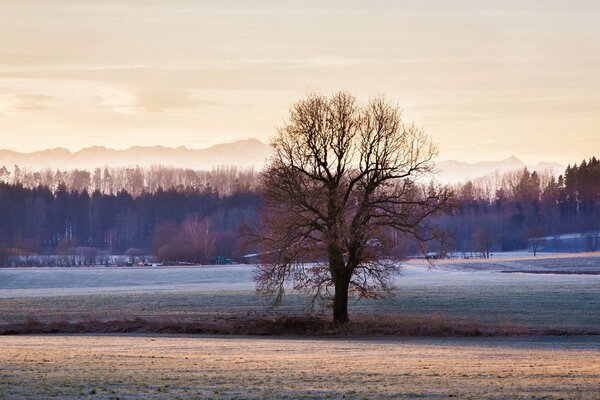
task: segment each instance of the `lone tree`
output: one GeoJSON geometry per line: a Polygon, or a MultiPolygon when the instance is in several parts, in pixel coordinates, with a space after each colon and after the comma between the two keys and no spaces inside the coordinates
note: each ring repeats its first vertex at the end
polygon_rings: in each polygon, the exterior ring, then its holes
{"type": "Polygon", "coordinates": [[[546,242],[545,235],[545,231],[542,226],[536,225],[528,230],[527,234],[529,243],[531,245],[533,256],[535,257],[541,248],[545,246],[546,242]]]}
{"type": "Polygon", "coordinates": [[[390,290],[390,277],[399,270],[398,237],[408,235],[421,245],[435,238],[435,230],[427,222],[427,218],[446,208],[451,195],[447,190],[416,184],[415,179],[431,172],[436,149],[422,131],[402,121],[399,109],[381,97],[373,99],[365,106],[360,106],[352,95],[341,91],[328,98],[320,95],[311,95],[292,106],[288,123],[277,131],[271,142],[274,153],[262,175],[264,202],[257,231],[253,237],[261,255],[256,276],[257,291],[274,297],[275,305],[281,303],[286,287],[308,291],[313,296],[311,306],[323,299],[333,299],[333,320],[337,323],[349,322],[347,307],[349,294],[355,294],[362,298],[378,298],[390,290]]]}

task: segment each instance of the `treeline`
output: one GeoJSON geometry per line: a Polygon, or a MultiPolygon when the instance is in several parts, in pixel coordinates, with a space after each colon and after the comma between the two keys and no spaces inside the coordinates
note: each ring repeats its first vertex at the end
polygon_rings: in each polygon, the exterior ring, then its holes
{"type": "Polygon", "coordinates": [[[507,251],[520,250],[528,248],[535,253],[542,248],[551,251],[557,251],[562,249],[595,251],[600,249],[600,161],[595,157],[566,168],[565,173],[556,178],[550,174],[531,172],[526,169],[509,173],[499,176],[483,178],[454,187],[458,206],[454,215],[442,217],[438,223],[451,232],[449,244],[445,250],[466,253],[475,252],[484,257],[489,257],[493,251],[507,251]],[[568,233],[578,233],[583,238],[582,245],[578,248],[569,248],[560,235],[568,233]]]}
{"type": "Polygon", "coordinates": [[[154,193],[160,189],[164,190],[175,189],[179,191],[192,190],[218,194],[224,196],[243,191],[248,192],[257,191],[258,179],[258,174],[253,168],[239,168],[235,166],[227,166],[217,167],[208,171],[159,166],[144,168],[138,166],[123,168],[96,168],[92,170],[57,170],[47,169],[39,171],[33,171],[15,165],[11,170],[5,166],[0,167],[0,182],[9,183],[31,189],[46,187],[54,190],[63,184],[71,191],[92,193],[97,191],[103,194],[116,194],[124,191],[136,197],[144,193],[154,193]]]}
{"type": "Polygon", "coordinates": [[[254,219],[261,198],[257,191],[237,189],[227,194],[190,187],[165,189],[158,188],[152,192],[143,191],[137,196],[124,190],[111,194],[102,193],[99,189],[91,193],[84,189],[80,191],[61,183],[53,190],[47,186],[29,188],[21,184],[0,183],[0,263],[5,263],[9,257],[36,254],[96,254],[99,250],[104,254],[156,255],[162,261],[172,261],[213,262],[215,257],[236,258],[240,257],[238,229],[246,221],[254,219]]]}
{"type": "MultiPolygon", "coordinates": [[[[224,167],[205,172],[173,168],[155,167],[150,169],[134,168],[120,168],[88,171],[44,171],[40,172],[0,169],[0,265],[5,265],[9,259],[21,259],[30,255],[64,255],[63,264],[72,262],[66,255],[78,255],[77,261],[91,264],[115,254],[127,255],[134,261],[153,254],[159,261],[183,261],[201,263],[212,263],[223,259],[241,260],[240,227],[247,222],[255,221],[261,200],[258,174],[252,170],[224,167]]],[[[524,170],[477,179],[454,187],[456,207],[453,213],[437,218],[435,222],[448,233],[443,241],[429,249],[442,255],[457,254],[490,257],[494,251],[531,250],[600,250],[600,161],[593,158],[568,167],[561,176],[524,170]],[[583,242],[579,248],[570,248],[559,238],[566,233],[582,234],[583,242]]]]}

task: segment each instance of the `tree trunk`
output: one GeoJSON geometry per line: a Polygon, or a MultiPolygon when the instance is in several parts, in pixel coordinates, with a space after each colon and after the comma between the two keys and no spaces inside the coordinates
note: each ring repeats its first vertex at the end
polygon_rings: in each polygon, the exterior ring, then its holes
{"type": "Polygon", "coordinates": [[[349,322],[348,313],[348,299],[349,281],[345,277],[341,277],[335,281],[335,292],[333,306],[333,319],[334,323],[339,324],[343,324],[349,322]]]}

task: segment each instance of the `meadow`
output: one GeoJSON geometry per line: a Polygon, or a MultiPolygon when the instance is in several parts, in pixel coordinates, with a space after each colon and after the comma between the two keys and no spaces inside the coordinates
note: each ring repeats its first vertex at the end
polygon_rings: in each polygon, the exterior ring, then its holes
{"type": "MultiPolygon", "coordinates": [[[[291,316],[302,317],[306,315],[307,298],[301,294],[291,292],[280,308],[271,309],[269,299],[255,294],[252,278],[252,265],[209,267],[83,268],[42,268],[0,269],[0,327],[21,321],[36,320],[45,323],[55,321],[118,320],[139,318],[173,322],[237,321],[291,316]]],[[[583,333],[600,333],[600,275],[580,273],[600,271],[600,255],[586,255],[578,257],[550,258],[520,258],[487,260],[446,260],[431,267],[420,262],[408,263],[395,281],[395,290],[386,298],[373,301],[351,301],[350,314],[356,318],[378,317],[423,319],[425,324],[432,315],[450,324],[455,323],[485,328],[504,327],[503,331],[583,333]],[[539,272],[543,269],[550,273],[522,273],[526,271],[539,272]]],[[[315,314],[326,319],[330,312],[326,305],[315,314]]]]}
{"type": "Polygon", "coordinates": [[[407,399],[430,398],[492,399],[519,398],[556,399],[563,398],[596,399],[600,385],[600,344],[597,340],[535,337],[510,339],[349,339],[345,340],[272,338],[149,336],[51,336],[0,337],[0,398],[84,398],[107,399],[130,398],[158,399],[165,398],[252,399],[256,398],[407,399]]]}
{"type": "MultiPolygon", "coordinates": [[[[0,335],[0,398],[45,398],[154,399],[170,398],[247,399],[261,398],[406,399],[431,398],[512,399],[595,399],[600,389],[600,275],[595,274],[600,258],[596,254],[576,257],[537,259],[522,257],[484,261],[447,260],[432,267],[418,261],[408,263],[396,280],[393,296],[375,301],[352,301],[350,308],[353,328],[344,331],[293,325],[293,318],[306,318],[306,296],[291,292],[281,307],[272,309],[268,299],[257,295],[252,288],[252,266],[128,268],[0,269],[0,331],[11,333],[6,327],[25,326],[32,332],[58,332],[44,335],[0,335]],[[189,334],[172,334],[184,326],[189,334]]],[[[330,310],[326,307],[317,312],[313,320],[329,321],[330,310]]]]}

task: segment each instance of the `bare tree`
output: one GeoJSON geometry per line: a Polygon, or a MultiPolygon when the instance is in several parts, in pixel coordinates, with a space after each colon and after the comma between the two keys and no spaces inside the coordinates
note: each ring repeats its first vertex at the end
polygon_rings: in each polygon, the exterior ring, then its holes
{"type": "Polygon", "coordinates": [[[490,229],[477,228],[473,233],[473,243],[477,252],[478,252],[481,258],[489,259],[491,256],[492,248],[494,244],[495,240],[495,236],[490,229]]]}
{"type": "Polygon", "coordinates": [[[546,243],[545,235],[545,231],[543,227],[539,226],[535,226],[528,230],[528,241],[531,247],[534,258],[539,251],[546,243]]]}
{"type": "Polygon", "coordinates": [[[209,217],[201,219],[197,213],[195,213],[186,217],[182,225],[182,231],[192,248],[193,252],[199,260],[205,261],[209,260],[215,246],[215,236],[212,229],[212,221],[209,217]]]}
{"type": "Polygon", "coordinates": [[[433,171],[436,149],[421,130],[402,121],[399,109],[379,96],[362,108],[352,95],[340,91],[329,98],[319,95],[310,95],[293,106],[288,121],[271,140],[274,154],[262,175],[264,206],[255,239],[261,255],[256,278],[258,291],[273,296],[275,304],[280,304],[287,284],[310,293],[313,301],[333,299],[333,322],[344,323],[349,321],[347,307],[349,294],[355,294],[362,298],[377,298],[389,291],[391,276],[398,271],[398,252],[394,251],[394,234],[401,233],[417,240],[421,245],[435,238],[435,231],[426,219],[449,206],[450,191],[416,184],[415,179],[433,171]]]}

